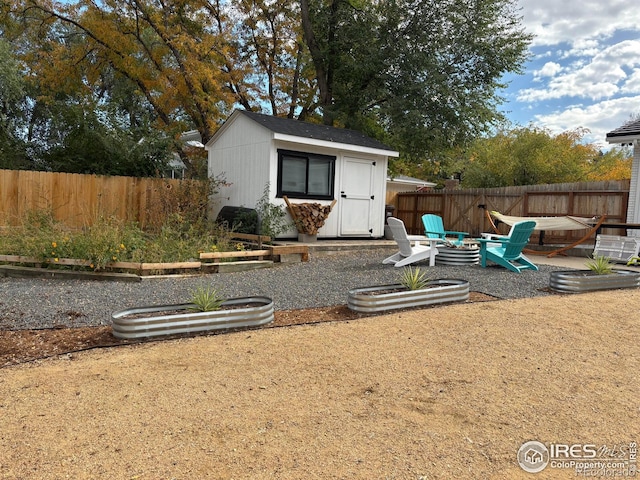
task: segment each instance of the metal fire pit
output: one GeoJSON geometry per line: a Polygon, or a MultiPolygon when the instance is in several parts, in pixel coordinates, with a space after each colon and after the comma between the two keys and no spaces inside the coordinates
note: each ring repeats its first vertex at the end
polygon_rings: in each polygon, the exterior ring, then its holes
{"type": "Polygon", "coordinates": [[[437,246],[438,252],[436,256],[436,265],[446,265],[450,266],[465,265],[473,265],[478,264],[480,259],[479,248],[463,247],[457,248],[453,247],[437,246]]]}

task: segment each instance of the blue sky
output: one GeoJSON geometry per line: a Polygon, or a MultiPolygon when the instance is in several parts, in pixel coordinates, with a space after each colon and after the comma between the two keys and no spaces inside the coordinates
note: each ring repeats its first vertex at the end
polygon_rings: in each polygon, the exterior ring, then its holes
{"type": "Polygon", "coordinates": [[[503,93],[507,100],[502,109],[511,121],[522,126],[533,125],[547,128],[555,134],[582,127],[590,131],[584,139],[609,149],[605,139],[606,133],[622,125],[633,117],[640,117],[640,9],[637,2],[629,0],[516,0],[525,30],[535,35],[530,47],[531,59],[526,63],[524,75],[505,77],[510,86],[503,93]]]}

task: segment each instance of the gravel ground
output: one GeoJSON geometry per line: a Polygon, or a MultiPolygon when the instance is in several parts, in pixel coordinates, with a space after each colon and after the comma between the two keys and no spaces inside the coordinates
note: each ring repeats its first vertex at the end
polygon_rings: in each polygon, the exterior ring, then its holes
{"type": "MultiPolygon", "coordinates": [[[[355,253],[349,252],[326,255],[312,255],[309,262],[288,264],[277,264],[273,267],[243,272],[164,278],[149,278],[139,282],[110,282],[100,281],[21,278],[0,278],[0,329],[23,329],[109,325],[111,312],[137,306],[188,302],[194,289],[201,285],[214,285],[224,297],[267,296],[273,298],[276,310],[300,309],[347,304],[347,290],[359,287],[397,283],[401,270],[381,263],[382,259],[389,255],[389,249],[374,249],[355,253]]],[[[502,298],[521,298],[547,295],[549,273],[560,268],[539,264],[539,272],[527,270],[518,275],[496,266],[484,269],[479,266],[441,266],[429,267],[424,263],[432,278],[452,278],[469,280],[471,290],[502,298]]]]}

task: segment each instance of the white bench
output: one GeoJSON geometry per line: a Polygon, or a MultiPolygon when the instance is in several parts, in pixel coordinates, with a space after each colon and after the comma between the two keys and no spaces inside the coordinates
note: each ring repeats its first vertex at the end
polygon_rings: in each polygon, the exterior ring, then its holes
{"type": "Polygon", "coordinates": [[[615,262],[627,263],[630,259],[639,255],[640,249],[640,240],[634,237],[610,235],[597,235],[595,248],[592,256],[604,256],[615,262]]]}

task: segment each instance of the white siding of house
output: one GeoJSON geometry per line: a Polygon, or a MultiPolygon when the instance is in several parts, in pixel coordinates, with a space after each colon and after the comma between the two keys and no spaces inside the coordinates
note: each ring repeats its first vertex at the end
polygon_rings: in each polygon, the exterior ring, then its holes
{"type": "MultiPolygon", "coordinates": [[[[640,184],[640,140],[636,140],[634,143],[634,157],[632,165],[632,169],[630,187],[627,216],[627,223],[640,223],[640,184]]],[[[640,236],[640,231],[636,230],[628,230],[628,236],[640,236]]]]}

